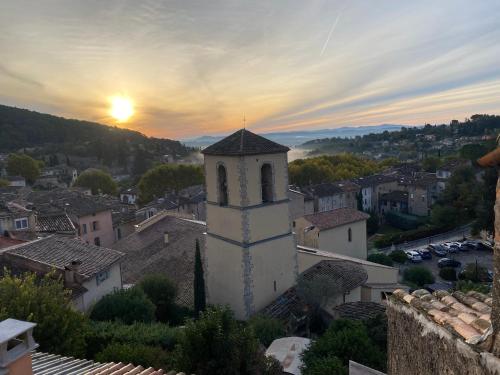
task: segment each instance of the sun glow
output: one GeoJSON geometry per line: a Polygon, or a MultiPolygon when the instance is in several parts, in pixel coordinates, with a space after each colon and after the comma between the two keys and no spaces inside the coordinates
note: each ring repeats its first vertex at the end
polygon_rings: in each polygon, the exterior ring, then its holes
{"type": "Polygon", "coordinates": [[[111,116],[119,122],[124,122],[128,120],[134,113],[133,102],[129,98],[121,96],[115,96],[111,98],[111,105],[110,112],[111,116]]]}

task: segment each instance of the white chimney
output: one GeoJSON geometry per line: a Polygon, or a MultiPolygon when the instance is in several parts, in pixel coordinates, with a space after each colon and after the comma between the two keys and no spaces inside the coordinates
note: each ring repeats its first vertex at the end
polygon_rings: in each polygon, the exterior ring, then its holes
{"type": "Polygon", "coordinates": [[[33,375],[31,356],[31,352],[38,347],[33,338],[32,333],[36,323],[21,321],[13,319],[6,319],[0,323],[0,375],[33,375]]]}
{"type": "Polygon", "coordinates": [[[166,246],[169,242],[169,234],[166,232],[164,232],[164,243],[166,246]]]}
{"type": "Polygon", "coordinates": [[[79,269],[80,264],[81,266],[81,261],[79,260],[73,260],[70,264],[66,266],[64,271],[65,281],[66,283],[71,285],[76,283],[76,277],[75,277],[79,269]]]}

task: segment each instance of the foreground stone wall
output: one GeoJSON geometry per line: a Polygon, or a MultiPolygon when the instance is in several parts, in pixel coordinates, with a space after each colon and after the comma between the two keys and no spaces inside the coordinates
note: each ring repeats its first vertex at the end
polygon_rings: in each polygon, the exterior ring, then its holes
{"type": "Polygon", "coordinates": [[[500,359],[488,352],[483,352],[478,348],[473,347],[465,343],[443,327],[437,325],[412,308],[391,299],[388,302],[388,375],[425,375],[429,374],[444,375],[500,375],[500,359]]]}

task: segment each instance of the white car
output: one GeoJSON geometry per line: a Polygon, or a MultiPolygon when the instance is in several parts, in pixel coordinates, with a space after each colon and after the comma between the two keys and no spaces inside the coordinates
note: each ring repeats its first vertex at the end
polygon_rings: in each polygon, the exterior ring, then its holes
{"type": "Polygon", "coordinates": [[[450,253],[456,253],[458,252],[461,245],[455,242],[446,242],[448,243],[443,243],[442,246],[450,253]]]}
{"type": "Polygon", "coordinates": [[[408,259],[409,260],[414,263],[418,263],[422,262],[422,258],[420,254],[416,251],[412,250],[405,251],[406,254],[408,259]]]}

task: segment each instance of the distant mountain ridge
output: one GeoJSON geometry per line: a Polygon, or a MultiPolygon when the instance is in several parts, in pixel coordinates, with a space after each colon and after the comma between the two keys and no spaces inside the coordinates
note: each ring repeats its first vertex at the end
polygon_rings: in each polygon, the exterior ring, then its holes
{"type": "MultiPolygon", "coordinates": [[[[360,136],[372,133],[381,133],[385,131],[396,131],[408,126],[404,125],[388,124],[383,124],[381,125],[349,127],[344,127],[329,129],[312,130],[281,132],[259,133],[267,138],[279,143],[289,146],[297,146],[309,141],[317,139],[337,137],[348,138],[352,138],[356,136],[360,136]]],[[[205,147],[222,139],[225,136],[203,136],[195,138],[181,140],[183,143],[192,147],[205,147]]]]}

